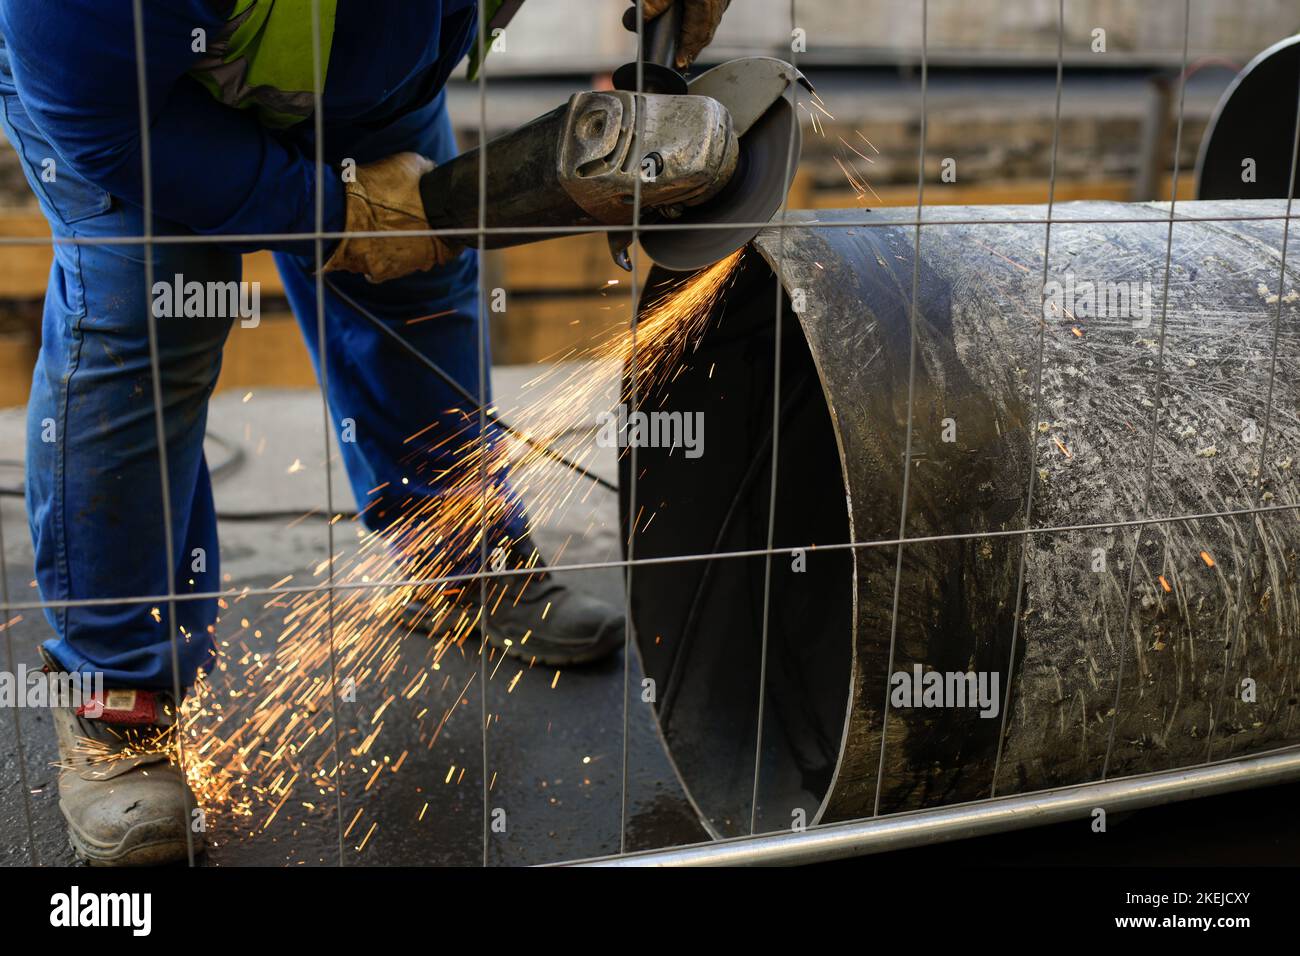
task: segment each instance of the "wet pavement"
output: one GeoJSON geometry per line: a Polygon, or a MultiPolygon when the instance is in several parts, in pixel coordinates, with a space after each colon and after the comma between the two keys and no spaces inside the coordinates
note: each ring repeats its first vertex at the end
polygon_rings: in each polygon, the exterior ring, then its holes
{"type": "MultiPolygon", "coordinates": [[[[338,702],[338,723],[346,743],[366,734],[382,708],[383,745],[355,762],[338,796],[300,789],[267,827],[265,806],[249,819],[218,812],[209,819],[207,865],[335,865],[344,865],[517,864],[555,862],[603,854],[635,849],[695,842],[706,839],[665,756],[649,707],[639,699],[640,670],[634,654],[627,675],[629,692],[626,811],[623,802],[624,655],[595,666],[561,670],[489,660],[486,766],[491,785],[484,828],[484,748],[477,683],[478,659],[472,652],[442,657],[442,685],[413,700],[388,701],[380,682],[358,684],[354,701],[338,702]],[[432,746],[421,729],[420,710],[452,710],[432,746]]],[[[301,580],[329,554],[328,524],[316,517],[292,524],[287,516],[325,505],[320,397],[314,390],[258,390],[246,402],[241,394],[224,393],[213,399],[207,449],[221,521],[223,579],[227,587],[268,587],[293,572],[301,580]]],[[[19,710],[36,855],[43,864],[73,864],[57,805],[54,740],[48,712],[19,710]]],[[[618,559],[615,496],[598,488],[558,519],[535,530],[539,545],[550,554],[562,547],[564,563],[618,559]]],[[[0,732],[0,865],[29,863],[31,851],[11,709],[0,732]]],[[[9,587],[15,601],[34,598],[31,550],[21,498],[0,497],[9,587]]],[[[236,615],[249,621],[237,631],[248,653],[273,654],[282,611],[262,607],[267,599],[251,596],[224,617],[222,637],[236,615]]],[[[37,645],[51,633],[40,613],[27,612],[10,630],[16,663],[39,667],[37,645]]],[[[623,586],[618,568],[572,573],[573,584],[623,606],[623,586]]],[[[22,410],[0,410],[0,440],[9,463],[21,455],[22,410]]],[[[498,402],[504,409],[535,368],[494,370],[498,402]]],[[[394,668],[417,668],[426,661],[431,641],[417,634],[404,639],[394,668]]],[[[334,463],[335,512],[354,509],[341,468],[334,463]]],[[[20,486],[21,469],[0,463],[0,487],[20,486]]],[[[609,479],[616,473],[613,449],[593,469],[609,479]]],[[[335,547],[345,551],[353,539],[340,533],[335,547]]]]}

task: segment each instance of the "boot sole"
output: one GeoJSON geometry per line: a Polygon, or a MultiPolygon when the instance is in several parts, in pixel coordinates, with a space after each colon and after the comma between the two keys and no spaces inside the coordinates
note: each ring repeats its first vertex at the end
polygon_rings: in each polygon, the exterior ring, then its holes
{"type": "MultiPolygon", "coordinates": [[[[525,646],[514,642],[507,645],[506,640],[495,632],[489,621],[485,627],[488,642],[508,656],[526,662],[534,661],[549,666],[576,666],[597,662],[609,656],[625,644],[625,637],[595,644],[588,648],[572,651],[557,647],[535,637],[525,646]]],[[[422,623],[414,626],[425,634],[432,634],[422,623]]]]}
{"type": "MultiPolygon", "coordinates": [[[[188,861],[188,852],[186,844],[182,843],[166,842],[136,847],[112,856],[98,856],[88,850],[74,837],[70,835],[69,842],[77,858],[88,866],[105,868],[120,867],[147,867],[168,865],[188,861]]],[[[200,854],[200,848],[196,846],[196,859],[200,854]]]]}
{"type": "Polygon", "coordinates": [[[518,660],[529,662],[535,661],[543,665],[560,667],[565,666],[577,666],[597,662],[611,655],[626,642],[623,638],[603,643],[598,643],[589,648],[576,651],[569,651],[549,646],[544,642],[531,642],[523,645],[513,642],[507,645],[505,639],[499,637],[489,625],[486,629],[488,642],[505,654],[518,660]]]}
{"type": "MultiPolygon", "coordinates": [[[[188,847],[186,841],[171,838],[130,846],[119,844],[115,846],[96,845],[81,838],[70,826],[68,830],[69,843],[78,859],[92,867],[105,867],[160,866],[188,860],[188,847]]],[[[202,840],[196,840],[195,851],[196,858],[204,851],[202,840]]]]}

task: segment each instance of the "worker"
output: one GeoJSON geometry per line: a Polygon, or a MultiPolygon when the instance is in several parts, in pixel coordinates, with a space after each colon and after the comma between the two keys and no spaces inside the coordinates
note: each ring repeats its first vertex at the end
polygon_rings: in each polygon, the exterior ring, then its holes
{"type": "MultiPolygon", "coordinates": [[[[479,11],[474,0],[142,0],[143,63],[137,63],[133,0],[0,0],[0,99],[3,127],[56,238],[28,412],[26,496],[39,590],[55,635],[42,649],[50,671],[103,676],[104,709],[62,706],[54,713],[61,757],[60,804],[77,855],[99,866],[160,863],[185,857],[193,803],[178,768],[161,752],[90,764],[75,738],[89,738],[108,754],[175,719],[173,644],[183,688],[211,658],[216,599],[77,604],[65,602],[166,594],[172,577],[179,593],[219,591],[217,520],[203,446],[207,406],[236,315],[155,319],[158,380],[153,377],[148,311],[166,316],[146,286],[146,246],[130,238],[150,235],[154,280],[224,284],[241,278],[241,253],[270,249],[314,362],[324,344],[324,382],[332,425],[356,431],[338,447],[358,501],[383,482],[401,483],[407,438],[443,409],[459,429],[478,412],[337,296],[326,294],[318,321],[315,233],[428,230],[416,184],[423,173],[457,153],[442,87],[476,42],[479,11]],[[318,4],[324,173],[318,181],[312,7],[318,4]],[[166,495],[160,477],[159,430],[165,434],[166,495]],[[155,387],[164,413],[160,429],[155,418],[155,387]],[[164,514],[170,517],[171,553],[167,553],[164,514]]],[[[480,391],[476,253],[437,236],[356,236],[323,241],[324,272],[351,298],[388,324],[475,395],[480,391]]],[[[624,644],[623,611],[545,575],[485,619],[488,638],[504,647],[506,635],[532,629],[527,651],[557,664],[595,660],[624,644]]],[[[685,0],[679,62],[686,65],[710,41],[728,0],[685,0]]],[[[526,520],[494,531],[527,542],[526,520]]],[[[646,17],[662,14],[670,0],[644,0],[646,17]]],[[[440,485],[432,481],[408,493],[437,497],[440,485]]],[[[384,529],[376,508],[363,516],[370,530],[384,529]]]]}

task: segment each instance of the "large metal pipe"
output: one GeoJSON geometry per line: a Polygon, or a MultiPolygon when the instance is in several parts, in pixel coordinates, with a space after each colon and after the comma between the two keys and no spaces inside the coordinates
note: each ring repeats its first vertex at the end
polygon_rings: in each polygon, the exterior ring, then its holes
{"type": "MultiPolygon", "coordinates": [[[[912,211],[791,213],[800,225],[762,233],[747,254],[685,371],[640,400],[641,409],[703,414],[705,447],[697,459],[668,448],[638,448],[636,558],[759,550],[768,546],[776,308],[781,303],[781,394],[770,588],[761,555],[638,567],[632,571],[632,622],[667,748],[704,823],[718,837],[749,833],[765,633],[766,681],[755,816],[758,832],[865,817],[880,812],[928,807],[1200,764],[1300,740],[1295,691],[1300,669],[1300,486],[1300,318],[1293,274],[1279,291],[1285,202],[1180,202],[1171,235],[1167,206],[1077,202],[1054,207],[1044,303],[1045,206],[929,208],[918,241],[912,211]],[[983,676],[985,707],[960,706],[955,675],[945,696],[922,697],[929,673],[983,676]],[[907,690],[919,672],[916,700],[886,695],[907,690]]],[[[623,456],[624,522],[628,522],[631,456],[623,456]]]]}

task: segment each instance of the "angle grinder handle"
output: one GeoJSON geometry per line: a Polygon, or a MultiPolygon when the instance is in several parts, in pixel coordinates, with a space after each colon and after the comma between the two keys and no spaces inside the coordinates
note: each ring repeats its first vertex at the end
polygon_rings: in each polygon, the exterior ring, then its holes
{"type": "MultiPolygon", "coordinates": [[[[643,92],[681,94],[687,90],[685,80],[676,69],[676,54],[683,21],[683,5],[681,0],[676,0],[662,14],[644,24],[641,36],[641,54],[639,59],[642,64],[641,88],[643,92]]],[[[615,89],[636,90],[635,62],[620,67],[613,76],[615,89]]],[[[634,5],[625,10],[622,23],[629,32],[637,33],[638,6],[634,5]]]]}
{"type": "MultiPolygon", "coordinates": [[[[681,0],[675,0],[664,13],[645,24],[643,35],[643,61],[667,67],[675,70],[677,46],[683,23],[683,5],[681,0]]],[[[632,30],[635,31],[636,8],[632,7],[629,12],[632,16],[632,30]]]]}

